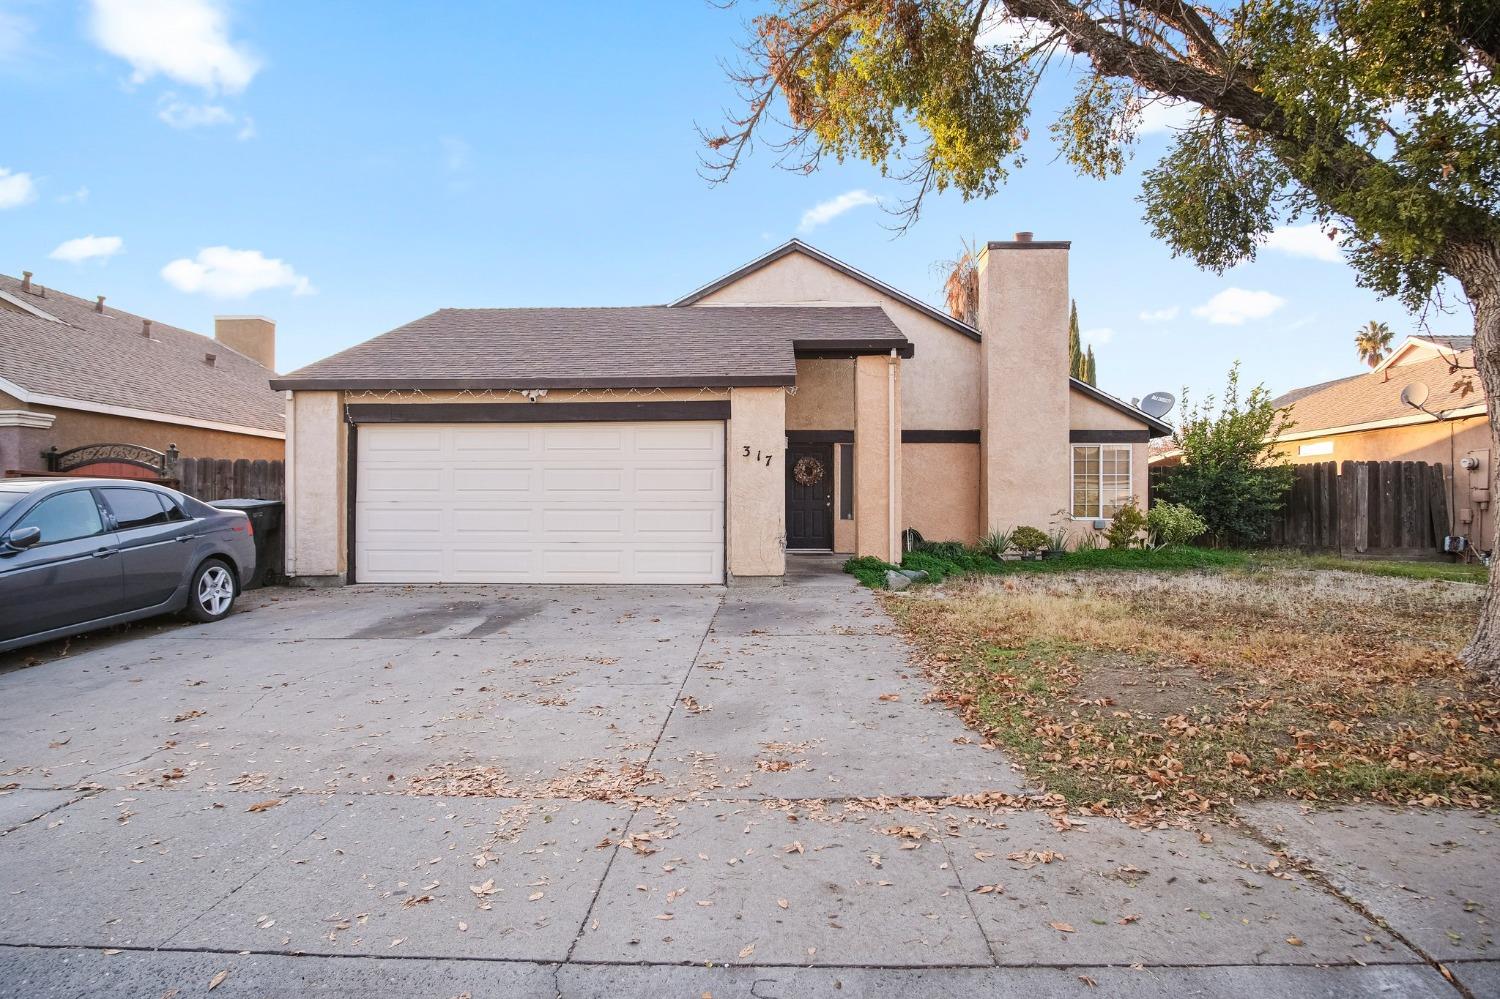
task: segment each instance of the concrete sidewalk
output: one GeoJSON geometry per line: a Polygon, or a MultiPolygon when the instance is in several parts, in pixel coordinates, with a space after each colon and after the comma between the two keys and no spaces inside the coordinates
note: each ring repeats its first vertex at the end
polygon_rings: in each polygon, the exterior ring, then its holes
{"type": "Polygon", "coordinates": [[[1045,811],[996,805],[1029,791],[1010,764],[934,703],[873,599],[842,576],[811,572],[775,590],[471,587],[263,592],[217,627],[153,626],[0,658],[0,786],[0,885],[0,996],[192,995],[228,995],[657,996],[1240,994],[1271,989],[1331,995],[1461,995],[1433,965],[1442,960],[1472,996],[1500,990],[1486,909],[1497,890],[1493,817],[1358,810],[1308,817],[1285,805],[1250,811],[1248,829],[1136,830],[1109,819],[1058,823],[1045,811]],[[1277,843],[1311,866],[1306,876],[1274,852],[1277,843]]]}

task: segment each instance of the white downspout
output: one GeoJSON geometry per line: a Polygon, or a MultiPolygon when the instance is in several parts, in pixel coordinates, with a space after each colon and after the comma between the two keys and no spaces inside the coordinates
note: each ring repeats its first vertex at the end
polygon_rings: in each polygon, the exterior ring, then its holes
{"type": "Polygon", "coordinates": [[[295,579],[296,572],[295,495],[295,439],[294,435],[295,417],[295,397],[293,392],[286,391],[285,441],[283,467],[284,484],[283,541],[285,548],[284,574],[290,579],[295,579]]]}
{"type": "Polygon", "coordinates": [[[897,516],[897,450],[900,438],[897,424],[896,385],[898,354],[896,349],[892,349],[888,365],[888,527],[890,562],[899,564],[901,558],[899,530],[897,516]]]}

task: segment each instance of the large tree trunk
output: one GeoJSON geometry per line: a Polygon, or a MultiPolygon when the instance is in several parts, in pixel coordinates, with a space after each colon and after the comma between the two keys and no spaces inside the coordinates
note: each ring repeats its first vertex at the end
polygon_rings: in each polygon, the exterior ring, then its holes
{"type": "MultiPolygon", "coordinates": [[[[1451,251],[1448,260],[1450,271],[1461,283],[1475,313],[1474,354],[1479,378],[1486,397],[1490,430],[1489,476],[1492,513],[1496,512],[1495,501],[1500,498],[1500,477],[1497,473],[1497,464],[1500,460],[1500,243],[1489,241],[1461,246],[1451,251]]],[[[1465,663],[1494,679],[1500,680],[1500,562],[1492,567],[1477,628],[1463,655],[1465,663]]],[[[1475,539],[1481,545],[1494,543],[1494,538],[1475,539]]]]}

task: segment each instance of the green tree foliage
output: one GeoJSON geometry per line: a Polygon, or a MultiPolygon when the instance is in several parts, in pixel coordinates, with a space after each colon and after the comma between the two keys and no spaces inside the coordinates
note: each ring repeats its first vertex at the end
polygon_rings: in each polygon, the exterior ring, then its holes
{"type": "Polygon", "coordinates": [[[1293,479],[1293,467],[1278,451],[1273,438],[1293,427],[1288,409],[1276,409],[1266,388],[1259,384],[1242,398],[1239,386],[1239,363],[1231,367],[1221,404],[1210,394],[1199,404],[1190,403],[1187,389],[1183,391],[1181,423],[1172,440],[1182,454],[1182,464],[1163,477],[1155,493],[1161,501],[1184,505],[1203,519],[1206,534],[1218,545],[1251,544],[1265,541],[1273,517],[1283,505],[1293,479]]]}
{"type": "Polygon", "coordinates": [[[1069,357],[1069,372],[1072,377],[1082,380],[1087,380],[1086,375],[1085,359],[1080,334],[1076,299],[1071,304],[1068,345],[1069,357]]]}
{"type": "Polygon", "coordinates": [[[1095,357],[1091,344],[1087,349],[1084,359],[1082,380],[1091,385],[1096,385],[1097,374],[1095,357]]]}
{"type": "MultiPolygon", "coordinates": [[[[755,136],[766,138],[783,165],[803,171],[856,156],[909,182],[906,225],[915,220],[927,192],[955,189],[966,199],[991,195],[1023,161],[1033,95],[1048,72],[1072,82],[1073,98],[1051,124],[1052,142],[1080,175],[1102,178],[1123,172],[1149,103],[1179,102],[1197,113],[1160,162],[1144,173],[1140,199],[1151,231],[1176,253],[1218,273],[1255,255],[1272,229],[1300,218],[1316,224],[1343,247],[1360,283],[1418,309],[1455,279],[1475,317],[1476,367],[1487,396],[1500,399],[1500,18],[1491,0],[785,0],[770,0],[770,10],[750,19],[745,62],[731,72],[743,100],[724,128],[706,135],[708,174],[721,180],[737,168],[755,136]]],[[[1500,674],[1500,573],[1496,573],[1468,659],[1500,674]]],[[[1500,454],[1500,407],[1492,408],[1492,449],[1500,454]]]]}
{"type": "Polygon", "coordinates": [[[1124,549],[1132,547],[1138,539],[1147,522],[1147,517],[1131,499],[1117,509],[1105,533],[1105,537],[1111,548],[1124,549]]]}
{"type": "Polygon", "coordinates": [[[1378,367],[1389,351],[1393,338],[1393,333],[1388,324],[1371,320],[1355,334],[1355,344],[1360,360],[1365,362],[1372,368],[1378,367]]]}
{"type": "Polygon", "coordinates": [[[1207,523],[1193,510],[1186,505],[1167,502],[1156,502],[1147,513],[1147,528],[1155,543],[1167,547],[1184,546],[1203,535],[1208,529],[1207,523]]]}

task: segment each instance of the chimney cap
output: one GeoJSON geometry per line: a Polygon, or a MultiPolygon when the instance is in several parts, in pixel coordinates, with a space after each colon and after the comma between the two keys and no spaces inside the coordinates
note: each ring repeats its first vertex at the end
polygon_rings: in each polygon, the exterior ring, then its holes
{"type": "Polygon", "coordinates": [[[1019,231],[1015,233],[1014,240],[1019,243],[1029,243],[1033,241],[1034,232],[1030,231],[1019,231]]]}
{"type": "Polygon", "coordinates": [[[1068,250],[1071,246],[1071,240],[1036,240],[1033,233],[1028,231],[1016,232],[1014,240],[1006,241],[989,241],[986,245],[987,249],[1055,249],[1068,250]]]}

